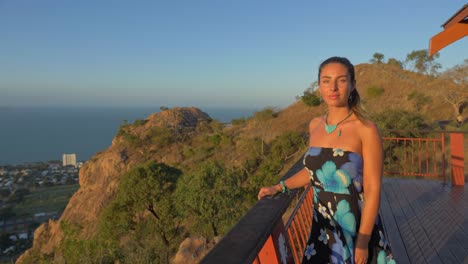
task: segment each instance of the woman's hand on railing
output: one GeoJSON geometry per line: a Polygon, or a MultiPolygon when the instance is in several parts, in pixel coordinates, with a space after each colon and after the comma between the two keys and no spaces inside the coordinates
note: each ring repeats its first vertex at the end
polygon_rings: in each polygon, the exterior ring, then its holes
{"type": "Polygon", "coordinates": [[[274,185],[266,187],[262,187],[259,192],[257,196],[259,200],[266,196],[273,196],[278,193],[282,191],[282,186],[281,188],[280,184],[275,184],[277,185],[274,185]]]}

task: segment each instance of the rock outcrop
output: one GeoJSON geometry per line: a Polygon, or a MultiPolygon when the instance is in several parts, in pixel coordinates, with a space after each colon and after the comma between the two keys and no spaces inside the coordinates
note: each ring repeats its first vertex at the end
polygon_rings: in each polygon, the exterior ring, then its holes
{"type": "Polygon", "coordinates": [[[202,237],[188,237],[180,244],[179,249],[172,262],[174,264],[198,263],[220,239],[220,237],[215,237],[212,241],[208,241],[202,237]]]}

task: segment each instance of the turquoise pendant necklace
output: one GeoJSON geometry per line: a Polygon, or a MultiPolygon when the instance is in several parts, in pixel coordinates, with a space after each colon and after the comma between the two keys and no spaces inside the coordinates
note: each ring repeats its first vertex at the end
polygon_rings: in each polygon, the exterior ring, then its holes
{"type": "MultiPolygon", "coordinates": [[[[337,129],[338,125],[347,119],[351,116],[353,112],[351,110],[351,113],[343,119],[337,123],[333,125],[328,125],[327,118],[328,120],[328,112],[325,119],[325,130],[327,134],[331,134],[332,133],[337,129]]],[[[338,132],[338,137],[341,136],[341,128],[338,132]]]]}

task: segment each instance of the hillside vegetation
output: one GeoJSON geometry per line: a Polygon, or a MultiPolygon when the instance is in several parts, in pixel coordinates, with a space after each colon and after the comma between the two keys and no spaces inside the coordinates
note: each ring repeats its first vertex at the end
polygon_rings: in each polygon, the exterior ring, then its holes
{"type": "MultiPolygon", "coordinates": [[[[303,153],[307,146],[307,129],[309,121],[315,116],[326,113],[323,105],[309,106],[299,99],[284,109],[265,109],[255,113],[248,119],[233,120],[232,125],[225,126],[197,108],[179,108],[167,109],[131,124],[122,124],[109,148],[97,154],[83,166],[80,172],[80,188],[70,200],[61,218],[39,227],[35,234],[34,245],[17,262],[24,263],[182,263],[195,262],[224,234],[232,227],[256,200],[255,196],[260,186],[275,183],[303,153]],[[182,244],[193,250],[188,253],[178,247],[182,244]],[[202,246],[193,248],[195,242],[202,246]]],[[[444,94],[460,86],[453,80],[416,73],[388,63],[357,64],[356,70],[357,86],[369,115],[382,127],[407,129],[428,128],[440,128],[441,120],[449,120],[443,123],[452,129],[466,129],[466,124],[462,126],[456,124],[454,110],[451,104],[444,98],[444,94]]]]}

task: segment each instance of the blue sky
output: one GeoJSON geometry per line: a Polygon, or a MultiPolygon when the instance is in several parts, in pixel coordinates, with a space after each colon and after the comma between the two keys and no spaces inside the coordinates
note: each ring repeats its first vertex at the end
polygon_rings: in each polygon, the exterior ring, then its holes
{"type": "MultiPolygon", "coordinates": [[[[202,0],[144,1],[0,0],[0,106],[161,106],[238,107],[260,108],[271,106],[282,108],[292,103],[316,78],[318,64],[328,57],[336,55],[348,57],[354,64],[367,63],[375,52],[383,53],[386,59],[393,58],[404,60],[410,51],[428,48],[430,38],[442,30],[441,25],[467,2],[459,0],[329,1],[296,1],[254,0],[244,1],[202,0]]],[[[445,68],[462,63],[468,53],[468,39],[465,38],[443,49],[437,61],[445,68]]]]}

